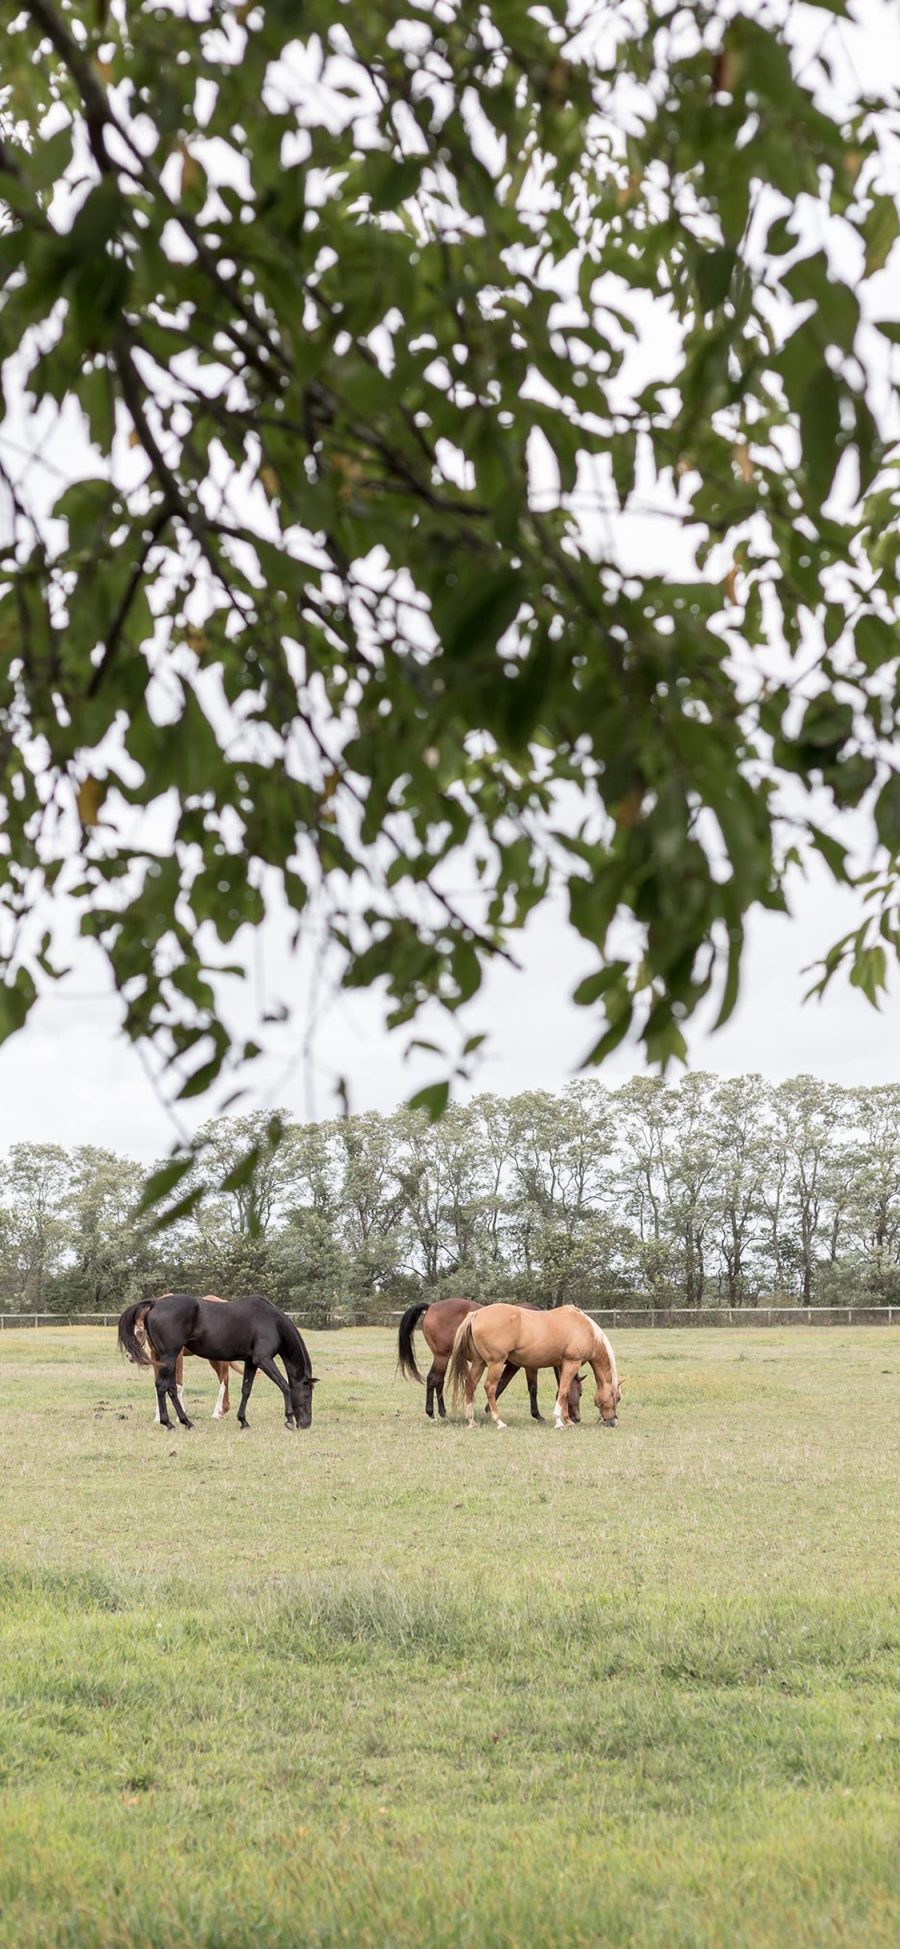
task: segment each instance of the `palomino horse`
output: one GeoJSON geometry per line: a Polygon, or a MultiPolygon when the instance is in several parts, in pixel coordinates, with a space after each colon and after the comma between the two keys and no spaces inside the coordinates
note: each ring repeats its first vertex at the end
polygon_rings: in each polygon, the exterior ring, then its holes
{"type": "MultiPolygon", "coordinates": [[[[210,1364],[219,1381],[219,1391],[212,1418],[221,1419],[230,1412],[229,1384],[229,1363],[210,1360],[210,1364]]],[[[184,1372],[184,1350],[180,1350],[177,1358],[175,1380],[179,1400],[184,1403],[183,1376],[184,1372]]],[[[154,1381],[158,1377],[159,1361],[152,1347],[148,1349],[154,1373],[154,1381]]],[[[209,1294],[202,1297],[210,1303],[225,1304],[221,1297],[209,1294]]],[[[143,1327],[139,1326],[135,1334],[140,1341],[143,1337],[143,1327]]],[[[157,1400],[155,1421],[160,1422],[159,1405],[157,1400]]],[[[158,1297],[163,1298],[173,1296],[166,1294],[158,1297]]],[[[239,1366],[235,1363],[235,1371],[240,1371],[239,1366]]]]}
{"type": "Polygon", "coordinates": [[[172,1429],[165,1400],[168,1394],[182,1427],[193,1427],[178,1396],[175,1376],[179,1351],[201,1356],[212,1362],[243,1363],[243,1385],[237,1419],[243,1431],[247,1426],[246,1407],[257,1371],[261,1371],[277,1385],[284,1399],[286,1427],[309,1428],[312,1416],[312,1389],[315,1384],[309,1353],[298,1330],[288,1318],[263,1297],[254,1294],[225,1304],[178,1293],[157,1300],[142,1300],[124,1310],[118,1324],[118,1344],[124,1356],[142,1367],[151,1364],[150,1348],[158,1360],[156,1387],[160,1425],[172,1429]],[[275,1364],[276,1356],[282,1360],[287,1376],[286,1382],[275,1364]]]}
{"type": "Polygon", "coordinates": [[[496,1409],[497,1384],[507,1363],[536,1368],[554,1366],[559,1372],[559,1383],[553,1418],[556,1428],[571,1425],[568,1400],[569,1384],[583,1362],[591,1365],[597,1384],[595,1400],[604,1424],[614,1426],[621,1390],[613,1350],[604,1332],[580,1309],[569,1304],[543,1313],[501,1303],[485,1307],[463,1320],[456,1333],[448,1369],[454,1407],[464,1386],[467,1423],[474,1427],[473,1393],[483,1373],[489,1410],[496,1427],[506,1427],[496,1409]]]}
{"type": "MultiPolygon", "coordinates": [[[[464,1318],[470,1313],[483,1310],[482,1303],[459,1298],[431,1302],[419,1302],[408,1308],[401,1319],[398,1332],[398,1367],[404,1375],[421,1383],[422,1377],[417,1366],[413,1343],[414,1330],[420,1319],[423,1336],[432,1355],[432,1364],[426,1378],[426,1415],[433,1420],[435,1396],[440,1417],[445,1418],[444,1379],[457,1329],[464,1318]]],[[[569,1392],[569,1412],[574,1421],[580,1421],[581,1379],[576,1375],[571,1382],[569,1392]]],[[[536,1370],[528,1367],[526,1375],[532,1417],[543,1422],[538,1406],[536,1370]]],[[[510,1361],[504,1370],[496,1389],[496,1396],[501,1395],[519,1369],[510,1361]]]]}

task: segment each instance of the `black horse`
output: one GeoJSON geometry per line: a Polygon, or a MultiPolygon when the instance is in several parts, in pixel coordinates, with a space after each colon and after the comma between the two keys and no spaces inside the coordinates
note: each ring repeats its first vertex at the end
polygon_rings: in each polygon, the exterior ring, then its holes
{"type": "Polygon", "coordinates": [[[124,1356],[142,1367],[151,1365],[147,1341],[160,1361],[156,1381],[160,1425],[172,1429],[165,1400],[168,1394],[183,1427],[193,1427],[178,1397],[175,1378],[177,1357],[182,1350],[213,1361],[244,1362],[243,1382],[238,1421],[243,1430],[247,1427],[246,1408],[257,1370],[261,1371],[277,1385],[285,1398],[285,1426],[304,1429],[311,1426],[313,1377],[310,1356],[299,1331],[285,1315],[262,1296],[246,1296],[224,1305],[188,1295],[175,1294],[159,1299],[143,1300],[123,1310],[118,1326],[118,1344],[124,1356]],[[287,1384],[275,1364],[276,1355],[282,1359],[287,1375],[287,1384]]]}

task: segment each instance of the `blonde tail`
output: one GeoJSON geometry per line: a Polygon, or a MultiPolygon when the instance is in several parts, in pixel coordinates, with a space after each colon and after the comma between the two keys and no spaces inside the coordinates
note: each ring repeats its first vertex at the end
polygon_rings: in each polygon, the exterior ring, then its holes
{"type": "Polygon", "coordinates": [[[458,1404],[460,1393],[464,1393],[468,1377],[469,1365],[475,1350],[473,1341],[471,1316],[467,1316],[461,1323],[456,1333],[447,1370],[447,1379],[451,1387],[452,1403],[454,1412],[458,1404]]]}

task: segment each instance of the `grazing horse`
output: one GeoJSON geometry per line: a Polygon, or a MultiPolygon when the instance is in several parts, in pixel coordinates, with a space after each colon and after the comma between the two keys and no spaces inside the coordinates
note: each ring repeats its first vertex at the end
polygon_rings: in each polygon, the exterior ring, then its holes
{"type": "Polygon", "coordinates": [[[118,1324],[118,1343],[124,1356],[142,1367],[152,1365],[150,1348],[157,1358],[156,1391],[161,1426],[172,1429],[165,1400],[168,1394],[182,1427],[193,1427],[178,1396],[175,1375],[180,1350],[217,1362],[243,1362],[243,1385],[237,1419],[243,1431],[247,1426],[246,1407],[257,1371],[262,1371],[280,1389],[285,1401],[285,1425],[290,1428],[309,1428],[312,1417],[312,1389],[315,1384],[309,1353],[298,1330],[289,1319],[261,1295],[241,1297],[227,1305],[189,1295],[169,1295],[159,1300],[142,1300],[124,1310],[118,1324]],[[286,1382],[274,1362],[280,1356],[288,1378],[286,1382]]]}
{"type": "MultiPolygon", "coordinates": [[[[445,1418],[444,1379],[458,1327],[468,1314],[484,1310],[482,1303],[460,1298],[451,1298],[432,1302],[419,1302],[408,1308],[400,1322],[398,1334],[398,1367],[404,1375],[421,1383],[422,1378],[416,1363],[413,1341],[415,1327],[421,1319],[421,1329],[432,1356],[432,1363],[426,1378],[426,1415],[433,1420],[435,1396],[440,1417],[445,1418]]],[[[537,1374],[533,1368],[526,1368],[526,1376],[532,1417],[543,1422],[537,1399],[537,1374]]],[[[574,1421],[580,1421],[581,1380],[576,1374],[571,1383],[569,1391],[569,1412],[574,1421]]],[[[497,1397],[503,1392],[518,1370],[514,1363],[508,1362],[496,1388],[497,1397]]]]}
{"type": "Polygon", "coordinates": [[[569,1383],[584,1361],[592,1367],[597,1384],[595,1400],[604,1425],[614,1426],[621,1390],[614,1353],[605,1333],[578,1307],[567,1305],[543,1313],[499,1302],[467,1316],[457,1329],[448,1369],[454,1407],[464,1387],[467,1424],[474,1427],[473,1393],[483,1373],[489,1410],[496,1427],[505,1427],[495,1408],[498,1384],[507,1363],[536,1368],[553,1365],[560,1373],[553,1419],[557,1429],[571,1424],[568,1400],[569,1383]]]}
{"type": "MultiPolygon", "coordinates": [[[[229,1384],[229,1362],[208,1361],[219,1380],[219,1391],[212,1419],[223,1419],[230,1411],[229,1384]]],[[[184,1364],[184,1349],[178,1353],[175,1379],[178,1396],[183,1406],[184,1398],[183,1382],[184,1364]]],[[[158,1376],[159,1360],[153,1349],[148,1347],[155,1380],[158,1376]]],[[[209,1294],[202,1297],[210,1303],[225,1304],[221,1297],[209,1294]]],[[[136,1338],[143,1340],[144,1328],[142,1324],[136,1328],[136,1338]]],[[[160,1421],[159,1403],[157,1399],[156,1422],[160,1421]]],[[[240,1371],[238,1364],[233,1362],[235,1371],[240,1371]]],[[[169,1293],[161,1296],[161,1298],[172,1297],[169,1293]]]]}

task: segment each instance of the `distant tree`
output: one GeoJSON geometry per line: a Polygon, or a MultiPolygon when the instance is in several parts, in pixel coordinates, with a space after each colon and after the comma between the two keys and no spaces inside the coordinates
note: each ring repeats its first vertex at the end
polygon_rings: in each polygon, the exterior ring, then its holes
{"type": "Polygon", "coordinates": [[[292,1310],[298,1310],[309,1325],[331,1326],[340,1317],[352,1295],[355,1267],[335,1233],[326,1214],[315,1208],[295,1206],[272,1242],[268,1255],[268,1267],[271,1283],[269,1295],[292,1310]]]}
{"type": "MultiPolygon", "coordinates": [[[[846,1114],[843,1092],[810,1076],[797,1076],[774,1088],[771,1097],[775,1126],[775,1145],[786,1179],[786,1192],[780,1205],[781,1224],[789,1224],[791,1252],[799,1272],[800,1295],[806,1305],[813,1301],[818,1259],[827,1252],[828,1222],[833,1167],[841,1118],[846,1114]]],[[[783,1243],[780,1249],[783,1264],[783,1243]]]]}
{"type": "Polygon", "coordinates": [[[623,1214],[630,1220],[636,1235],[634,1249],[634,1274],[653,1302],[659,1305],[673,1304],[678,1292],[678,1254],[668,1220],[667,1154],[674,1110],[674,1093],[660,1077],[637,1077],[614,1092],[618,1157],[618,1185],[623,1214]]]}
{"type": "Polygon", "coordinates": [[[514,1238],[530,1282],[529,1296],[556,1304],[569,1302],[577,1291],[581,1296],[600,1281],[609,1281],[614,1251],[607,1213],[612,1200],[613,1174],[611,1159],[615,1139],[610,1094],[596,1082],[573,1082],[558,1097],[545,1092],[527,1092],[513,1098],[510,1105],[511,1182],[513,1186],[514,1238]]]}
{"type": "MultiPolygon", "coordinates": [[[[213,1119],[200,1129],[197,1140],[218,1190],[206,1199],[206,1210],[232,1233],[241,1236],[265,1235],[287,1193],[291,1166],[289,1149],[282,1149],[283,1120],[264,1111],[236,1117],[213,1119]]],[[[198,1189],[204,1179],[196,1173],[198,1189]]]]}
{"type": "Polygon", "coordinates": [[[407,1119],[370,1113],[338,1120],[331,1128],[330,1148],[340,1237],[348,1267],[347,1290],[358,1297],[395,1288],[409,1273],[410,1221],[404,1189],[404,1137],[407,1119]]]}
{"type": "Polygon", "coordinates": [[[755,1074],[721,1081],[714,1090],[710,1129],[716,1157],[715,1222],[722,1272],[723,1297],[731,1308],[755,1301],[764,1287],[765,1274],[761,1253],[761,1229],[764,1217],[763,1192],[770,1145],[769,1092],[762,1078],[755,1074]]]}
{"type": "Polygon", "coordinates": [[[67,1241],[66,1206],[70,1183],[70,1162],[64,1150],[57,1145],[19,1143],[12,1145],[0,1175],[0,1200],[2,1204],[2,1243],[5,1280],[12,1302],[36,1313],[45,1309],[51,1294],[53,1278],[62,1261],[67,1241]]]}
{"type": "Polygon", "coordinates": [[[152,1263],[149,1244],[137,1211],[145,1174],[137,1163],[104,1149],[81,1145],[72,1154],[64,1223],[63,1244],[66,1262],[55,1281],[55,1299],[64,1305],[87,1310],[107,1310],[126,1303],[141,1294],[152,1263]]]}
{"type": "Polygon", "coordinates": [[[889,1084],[853,1091],[851,1100],[854,1128],[845,1158],[847,1194],[846,1225],[849,1247],[872,1295],[890,1299],[900,1294],[900,1085],[889,1084]]]}
{"type": "Polygon", "coordinates": [[[469,1109],[454,1105],[433,1125],[420,1112],[408,1112],[394,1120],[404,1146],[400,1180],[412,1250],[412,1259],[428,1288],[449,1280],[457,1288],[480,1278],[486,1257],[482,1162],[478,1144],[476,1119],[469,1109]]]}

